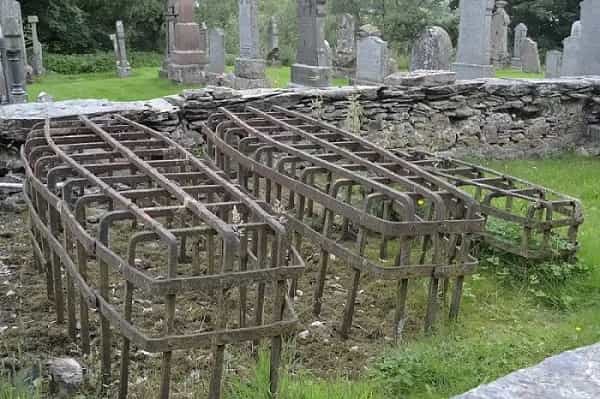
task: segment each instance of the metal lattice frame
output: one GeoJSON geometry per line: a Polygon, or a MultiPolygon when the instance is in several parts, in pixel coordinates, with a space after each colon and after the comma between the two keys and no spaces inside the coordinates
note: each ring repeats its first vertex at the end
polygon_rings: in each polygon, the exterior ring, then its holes
{"type": "Polygon", "coordinates": [[[76,338],[77,302],[81,329],[81,345],[84,352],[90,352],[90,331],[89,308],[97,309],[100,314],[102,373],[105,386],[111,382],[112,336],[115,330],[122,338],[119,398],[127,397],[131,345],[148,352],[162,354],[161,399],[169,396],[173,351],[206,347],[213,348],[214,361],[209,398],[220,398],[225,345],[271,338],[271,391],[276,392],[283,335],[295,331],[298,320],[287,293],[286,281],[298,278],[305,267],[297,251],[289,245],[290,240],[278,216],[269,213],[236,186],[174,142],[153,130],[120,116],[103,116],[93,120],[81,116],[77,120],[47,121],[33,130],[21,151],[27,174],[25,197],[30,209],[31,233],[36,267],[47,276],[48,296],[55,304],[58,322],[63,323],[66,315],[69,334],[76,338]],[[154,306],[160,308],[164,322],[149,327],[145,322],[155,314],[154,306]],[[187,318],[193,310],[207,315],[200,320],[187,318]],[[139,303],[153,304],[149,316],[139,303]],[[66,310],[62,284],[66,284],[66,310]],[[147,259],[151,267],[141,263],[147,259]]]}
{"type": "Polygon", "coordinates": [[[408,285],[410,279],[430,277],[425,324],[426,332],[431,329],[436,319],[439,291],[444,295],[448,291],[450,278],[456,278],[450,309],[450,318],[458,316],[464,278],[475,271],[477,262],[470,254],[472,234],[483,230],[483,219],[478,213],[478,206],[469,195],[420,168],[348,132],[298,113],[274,106],[268,113],[249,106],[242,112],[232,112],[221,107],[202,127],[207,140],[207,154],[229,177],[236,177],[243,188],[277,208],[287,210],[289,223],[295,234],[295,246],[300,249],[303,237],[321,248],[319,272],[315,292],[313,313],[319,316],[330,254],[339,258],[353,270],[354,276],[348,295],[340,331],[342,336],[347,336],[351,328],[355,301],[362,274],[370,274],[380,279],[399,281],[394,326],[395,335],[405,322],[408,285]],[[445,281],[440,288],[439,279],[445,281]]]}
{"type": "Polygon", "coordinates": [[[579,200],[518,178],[506,175],[494,170],[459,160],[423,152],[405,152],[395,151],[397,155],[423,168],[456,186],[469,191],[481,205],[482,213],[486,216],[488,224],[486,231],[483,235],[485,242],[494,248],[530,259],[540,260],[554,258],[568,259],[575,256],[579,248],[577,238],[578,230],[584,219],[582,205],[579,200]]]}

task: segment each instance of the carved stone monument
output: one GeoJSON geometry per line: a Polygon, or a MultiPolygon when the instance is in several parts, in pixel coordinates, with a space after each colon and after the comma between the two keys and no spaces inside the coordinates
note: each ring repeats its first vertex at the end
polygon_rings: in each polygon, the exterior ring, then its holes
{"type": "Polygon", "coordinates": [[[16,17],[10,17],[3,20],[3,31],[6,42],[6,71],[9,101],[11,104],[27,102],[25,67],[25,62],[23,57],[21,44],[22,40],[22,30],[21,21],[16,17]]]}
{"type": "Polygon", "coordinates": [[[453,64],[453,69],[457,74],[457,79],[468,79],[490,77],[494,75],[494,70],[490,62],[490,45],[492,12],[494,8],[494,0],[460,0],[460,18],[459,37],[456,63],[453,64]]]}
{"type": "Polygon", "coordinates": [[[453,51],[452,41],[449,35],[443,28],[436,26],[432,26],[425,29],[419,36],[413,46],[411,56],[410,71],[420,70],[449,70],[453,51]]]}
{"type": "Polygon", "coordinates": [[[561,72],[561,76],[564,77],[582,75],[582,69],[580,57],[582,34],[582,25],[580,21],[577,21],[573,23],[571,30],[571,35],[563,40],[563,52],[561,72]]]}
{"type": "Polygon", "coordinates": [[[239,20],[240,42],[240,56],[236,59],[234,89],[248,89],[259,88],[268,86],[265,73],[266,63],[261,55],[260,46],[260,35],[258,21],[258,0],[239,0],[239,20]]]}
{"type": "Polygon", "coordinates": [[[333,62],[335,73],[342,76],[351,76],[354,74],[356,66],[356,41],[355,34],[356,26],[354,17],[350,14],[343,14],[338,17],[338,26],[336,32],[337,44],[333,62]]]}
{"type": "Polygon", "coordinates": [[[493,15],[492,20],[491,54],[491,63],[496,67],[503,68],[510,64],[510,57],[508,49],[508,32],[511,20],[505,8],[508,3],[504,0],[498,0],[496,3],[496,10],[493,15]]]}
{"type": "Polygon", "coordinates": [[[299,31],[296,62],[292,67],[291,72],[291,86],[326,87],[330,85],[330,81],[332,69],[328,64],[328,58],[327,49],[325,45],[324,30],[324,24],[326,9],[326,0],[297,0],[298,10],[298,31],[299,31]]]}
{"type": "Polygon", "coordinates": [[[125,78],[130,76],[131,72],[131,67],[127,57],[126,46],[126,40],[124,27],[122,21],[116,21],[116,39],[118,55],[117,68],[117,73],[120,78],[125,78]]]}
{"type": "Polygon", "coordinates": [[[512,57],[511,63],[512,67],[517,69],[521,69],[521,61],[520,57],[521,47],[522,42],[527,38],[528,29],[526,25],[521,23],[515,27],[514,34],[513,59],[512,57]]]}
{"type": "Polygon", "coordinates": [[[203,83],[206,81],[205,70],[208,63],[208,56],[207,48],[208,44],[206,27],[198,24],[194,22],[194,0],[178,0],[175,7],[176,17],[176,22],[174,26],[174,41],[172,50],[168,57],[167,74],[168,78],[173,81],[186,84],[203,83]]]}
{"type": "Polygon", "coordinates": [[[174,49],[175,45],[175,26],[177,14],[176,10],[177,8],[177,0],[166,0],[165,19],[165,30],[166,34],[165,57],[163,63],[159,72],[159,76],[163,78],[168,78],[168,68],[170,61],[170,57],[174,49]]]}
{"type": "Polygon", "coordinates": [[[581,9],[581,24],[583,28],[581,38],[581,63],[583,66],[583,73],[586,75],[600,75],[600,0],[584,0],[580,3],[581,9]]]}
{"type": "Polygon", "coordinates": [[[28,16],[27,20],[29,24],[31,29],[32,41],[32,55],[31,64],[34,76],[40,76],[44,74],[43,59],[43,48],[38,36],[37,25],[39,22],[38,16],[28,16]]]}
{"type": "Polygon", "coordinates": [[[545,78],[556,78],[560,77],[562,61],[562,52],[555,50],[551,50],[546,53],[545,70],[545,78]]]}
{"type": "Polygon", "coordinates": [[[388,43],[376,36],[368,36],[359,38],[357,49],[357,66],[355,84],[361,85],[378,84],[383,84],[385,78],[388,74],[388,43]]]}

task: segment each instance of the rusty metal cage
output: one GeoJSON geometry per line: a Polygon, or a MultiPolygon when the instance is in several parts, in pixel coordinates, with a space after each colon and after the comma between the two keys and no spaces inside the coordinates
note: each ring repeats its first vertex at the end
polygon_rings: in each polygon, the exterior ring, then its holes
{"type": "Polygon", "coordinates": [[[113,332],[122,336],[119,398],[127,397],[131,346],[152,353],[162,353],[161,398],[169,398],[173,351],[208,348],[214,353],[209,398],[220,398],[226,345],[271,339],[271,391],[276,393],[283,335],[294,332],[298,320],[288,295],[286,281],[297,279],[304,270],[304,265],[278,215],[271,214],[222,175],[158,132],[118,115],[107,115],[91,119],[82,116],[74,120],[48,121],[34,128],[21,151],[27,174],[25,197],[30,210],[31,234],[36,268],[46,274],[48,295],[55,305],[58,322],[63,323],[66,315],[68,332],[75,340],[77,317],[81,327],[81,346],[84,352],[90,353],[90,308],[97,309],[100,319],[102,381],[110,384],[114,357],[113,332]]]}
{"type": "Polygon", "coordinates": [[[340,333],[346,338],[351,328],[357,293],[362,275],[367,274],[380,279],[398,282],[393,331],[395,335],[405,322],[409,279],[430,278],[424,329],[430,331],[436,319],[440,296],[445,297],[451,277],[455,279],[450,308],[450,318],[458,316],[464,278],[476,270],[477,260],[470,255],[472,234],[483,230],[483,219],[478,212],[478,205],[469,195],[442,179],[350,133],[304,115],[275,106],[267,112],[248,106],[238,113],[221,108],[202,127],[206,140],[206,155],[229,177],[237,180],[242,188],[287,214],[290,227],[295,233],[295,245],[299,250],[304,239],[321,248],[319,269],[313,301],[313,314],[320,315],[323,293],[330,255],[340,258],[354,273],[346,302],[340,333]]]}
{"type": "Polygon", "coordinates": [[[424,152],[405,152],[395,151],[396,155],[424,168],[431,173],[445,179],[450,183],[467,191],[480,203],[482,212],[487,219],[486,230],[482,235],[484,241],[489,245],[500,250],[534,260],[544,260],[554,258],[569,259],[575,256],[579,248],[577,238],[578,230],[584,219],[582,205],[579,200],[535,184],[494,170],[456,159],[424,152]]]}

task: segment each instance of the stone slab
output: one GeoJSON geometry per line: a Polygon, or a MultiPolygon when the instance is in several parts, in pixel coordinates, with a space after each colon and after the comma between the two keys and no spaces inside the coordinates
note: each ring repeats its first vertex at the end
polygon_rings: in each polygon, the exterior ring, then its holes
{"type": "Polygon", "coordinates": [[[551,50],[546,53],[545,70],[545,78],[556,78],[560,77],[561,72],[562,60],[562,52],[555,50],[551,50]]]}
{"type": "Polygon", "coordinates": [[[385,78],[384,84],[387,86],[409,86],[432,87],[454,84],[456,81],[456,73],[452,71],[441,71],[435,70],[431,71],[423,70],[418,70],[411,72],[397,72],[385,78]]]}
{"type": "Polygon", "coordinates": [[[538,365],[533,367],[517,371],[490,384],[481,386],[460,396],[457,396],[453,399],[596,399],[600,397],[600,343],[592,346],[586,347],[563,353],[547,359],[538,365]]]}
{"type": "Polygon", "coordinates": [[[453,51],[452,41],[449,35],[443,28],[437,26],[433,26],[425,29],[417,39],[412,49],[410,71],[423,70],[449,70],[453,51]]]}

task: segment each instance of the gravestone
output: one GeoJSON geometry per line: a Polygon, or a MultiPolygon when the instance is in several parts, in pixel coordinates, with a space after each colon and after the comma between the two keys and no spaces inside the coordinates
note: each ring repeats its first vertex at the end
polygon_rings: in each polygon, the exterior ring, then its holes
{"type": "Polygon", "coordinates": [[[225,33],[223,29],[217,28],[213,28],[209,30],[209,59],[208,72],[215,74],[223,74],[225,71],[225,33]]]}
{"type": "Polygon", "coordinates": [[[521,69],[521,62],[520,55],[522,42],[527,38],[528,29],[526,25],[521,23],[515,26],[514,35],[513,57],[511,62],[512,68],[521,69]]]}
{"type": "Polygon", "coordinates": [[[571,30],[571,35],[563,40],[563,52],[561,72],[561,76],[565,77],[570,76],[582,75],[581,55],[582,25],[580,21],[577,21],[573,23],[571,30]]]}
{"type": "Polygon", "coordinates": [[[330,86],[330,81],[332,68],[328,64],[328,51],[325,45],[324,30],[326,11],[326,0],[297,0],[298,18],[298,39],[296,63],[291,67],[291,86],[300,87],[304,86],[313,87],[325,87],[330,86]]]}
{"type": "Polygon", "coordinates": [[[539,55],[538,46],[536,42],[529,38],[527,38],[522,42],[520,55],[522,66],[523,72],[530,73],[540,73],[541,71],[540,59],[539,55]]]}
{"type": "Polygon", "coordinates": [[[194,12],[195,0],[177,0],[175,4],[176,22],[174,26],[174,41],[172,51],[168,58],[167,75],[170,80],[180,83],[189,84],[198,84],[205,83],[206,79],[205,70],[208,63],[208,49],[207,31],[206,26],[194,22],[194,12]]]}
{"type": "Polygon", "coordinates": [[[336,32],[337,45],[335,51],[334,61],[333,61],[336,74],[343,76],[352,76],[356,67],[356,43],[355,34],[356,26],[354,17],[350,14],[343,14],[337,18],[338,26],[336,32]]]}
{"type": "Polygon", "coordinates": [[[17,17],[10,17],[3,20],[3,25],[2,25],[6,46],[6,77],[9,101],[12,104],[23,103],[27,102],[25,67],[24,59],[21,51],[22,31],[21,20],[17,17]]]}
{"type": "Polygon", "coordinates": [[[383,84],[385,78],[388,74],[388,43],[376,36],[368,36],[359,38],[357,49],[357,66],[355,84],[361,85],[376,84],[383,84]]]}
{"type": "Polygon", "coordinates": [[[261,56],[260,51],[260,35],[258,21],[258,0],[239,0],[239,21],[240,43],[240,56],[236,59],[234,89],[248,89],[268,87],[265,74],[266,62],[261,56]]]}
{"type": "Polygon", "coordinates": [[[496,3],[496,10],[493,15],[492,20],[491,56],[491,62],[495,67],[502,68],[506,67],[510,62],[510,57],[508,49],[508,31],[511,21],[511,20],[505,8],[508,3],[503,0],[498,0],[496,3]]]}
{"type": "Polygon", "coordinates": [[[126,46],[126,40],[124,27],[122,21],[116,21],[116,39],[118,55],[117,69],[117,73],[120,78],[125,78],[130,76],[131,72],[131,67],[127,57],[126,46]]]}
{"type": "Polygon", "coordinates": [[[583,28],[581,38],[581,63],[584,75],[600,75],[600,0],[584,0],[580,3],[581,9],[581,24],[583,28]]]}
{"type": "Polygon", "coordinates": [[[270,19],[268,31],[268,40],[267,47],[268,51],[267,56],[267,61],[269,65],[280,65],[280,58],[279,35],[279,29],[276,17],[272,16],[270,19]]]}
{"type": "Polygon", "coordinates": [[[560,77],[561,72],[562,60],[562,52],[555,50],[551,50],[546,53],[545,66],[545,78],[556,78],[560,77]]]}
{"type": "Polygon", "coordinates": [[[43,59],[43,51],[41,43],[38,36],[37,27],[39,20],[37,16],[28,16],[27,20],[29,24],[31,29],[32,41],[32,55],[31,64],[34,76],[40,76],[44,74],[43,59]]]}
{"type": "Polygon", "coordinates": [[[457,79],[470,79],[488,77],[493,76],[494,70],[490,62],[490,50],[492,13],[494,6],[494,0],[460,0],[460,15],[459,36],[456,62],[452,67],[457,74],[457,79]]]}
{"type": "Polygon", "coordinates": [[[20,39],[18,45],[22,54],[23,62],[27,69],[28,62],[27,57],[26,47],[23,26],[23,22],[20,2],[15,0],[0,0],[0,26],[4,26],[7,22],[7,18],[16,18],[18,22],[19,35],[20,39]]]}
{"type": "Polygon", "coordinates": [[[177,1],[179,0],[166,0],[165,16],[165,30],[166,36],[165,53],[165,57],[163,63],[159,72],[159,76],[164,78],[168,78],[168,71],[170,62],[170,58],[175,48],[175,25],[176,21],[178,4],[177,1]]]}
{"type": "Polygon", "coordinates": [[[10,91],[8,79],[9,79],[8,73],[7,60],[7,41],[4,36],[1,28],[0,30],[0,104],[4,105],[10,103],[10,91]]]}
{"type": "Polygon", "coordinates": [[[442,28],[437,26],[427,27],[421,34],[420,34],[412,48],[410,68],[411,71],[420,70],[449,70],[453,51],[452,42],[450,37],[446,31],[442,28]]]}
{"type": "Polygon", "coordinates": [[[117,67],[118,69],[119,63],[119,50],[118,45],[117,38],[116,34],[110,34],[109,37],[113,45],[113,47],[115,58],[115,64],[117,67]]]}

